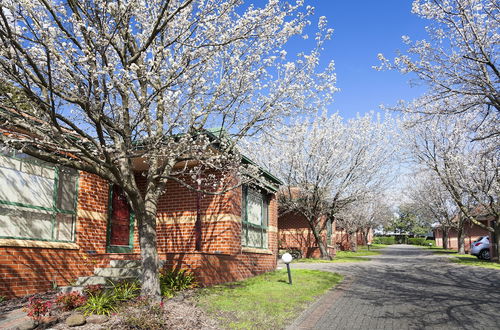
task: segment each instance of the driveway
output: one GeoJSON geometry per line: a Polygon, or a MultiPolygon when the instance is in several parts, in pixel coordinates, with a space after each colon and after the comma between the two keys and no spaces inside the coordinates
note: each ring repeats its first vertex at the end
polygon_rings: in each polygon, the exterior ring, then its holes
{"type": "Polygon", "coordinates": [[[293,264],[291,268],[316,269],[341,273],[346,277],[341,286],[330,292],[315,303],[292,324],[288,329],[500,329],[500,270],[482,268],[459,265],[447,262],[444,256],[434,254],[428,250],[408,245],[394,245],[382,250],[382,255],[370,257],[373,261],[360,263],[351,263],[293,264]]]}

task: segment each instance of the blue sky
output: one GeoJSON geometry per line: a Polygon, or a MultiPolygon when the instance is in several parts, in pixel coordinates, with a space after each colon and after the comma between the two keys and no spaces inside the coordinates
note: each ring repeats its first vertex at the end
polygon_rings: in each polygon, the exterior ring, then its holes
{"type": "MultiPolygon", "coordinates": [[[[316,8],[314,17],[315,21],[321,16],[326,16],[328,20],[328,25],[334,29],[333,37],[325,46],[323,57],[324,61],[335,60],[338,87],[342,90],[335,95],[333,104],[328,107],[330,112],[339,112],[344,119],[352,117],[359,113],[364,113],[371,110],[379,111],[379,104],[394,105],[401,99],[409,100],[423,93],[423,87],[411,88],[408,82],[411,78],[396,72],[380,72],[372,69],[372,65],[378,65],[377,54],[382,53],[388,58],[393,58],[398,49],[403,50],[404,46],[401,40],[401,35],[408,35],[413,39],[420,39],[425,37],[424,27],[428,22],[411,13],[412,0],[305,0],[305,5],[310,5],[316,8]]],[[[289,53],[299,52],[301,43],[294,43],[290,45],[289,53]]]]}

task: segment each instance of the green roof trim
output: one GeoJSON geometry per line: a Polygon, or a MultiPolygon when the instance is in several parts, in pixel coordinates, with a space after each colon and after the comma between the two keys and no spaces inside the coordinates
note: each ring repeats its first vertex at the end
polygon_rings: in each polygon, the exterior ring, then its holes
{"type": "MultiPolygon", "coordinates": [[[[248,157],[242,154],[242,164],[248,164],[256,166],[262,173],[264,177],[276,185],[276,186],[263,183],[268,188],[273,191],[278,191],[279,187],[283,182],[271,173],[260,166],[255,162],[248,157]]],[[[212,138],[217,139],[227,138],[228,136],[227,132],[222,128],[219,127],[217,128],[204,129],[212,138]]]]}
{"type": "MultiPolygon", "coordinates": [[[[265,177],[274,183],[278,185],[278,186],[283,184],[283,182],[275,176],[268,171],[264,169],[249,158],[247,156],[243,155],[242,156],[242,162],[246,164],[250,164],[258,167],[259,169],[262,173],[264,177],[265,177]]],[[[269,187],[274,189],[273,190],[277,191],[279,189],[276,187],[269,187]]]]}

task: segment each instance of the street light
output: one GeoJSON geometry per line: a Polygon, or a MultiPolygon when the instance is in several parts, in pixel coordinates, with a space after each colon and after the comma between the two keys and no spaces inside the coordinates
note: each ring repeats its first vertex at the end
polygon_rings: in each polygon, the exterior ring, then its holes
{"type": "Polygon", "coordinates": [[[292,280],[290,268],[290,263],[293,259],[292,255],[289,253],[284,253],[281,259],[286,264],[287,268],[289,282],[290,286],[292,284],[292,280]]]}

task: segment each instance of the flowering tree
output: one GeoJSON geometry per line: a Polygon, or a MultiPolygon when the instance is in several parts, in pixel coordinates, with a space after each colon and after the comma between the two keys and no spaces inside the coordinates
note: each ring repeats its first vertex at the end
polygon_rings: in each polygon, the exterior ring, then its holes
{"type": "Polygon", "coordinates": [[[394,215],[389,205],[385,203],[385,195],[379,191],[375,191],[368,193],[365,197],[350,204],[338,212],[336,219],[337,223],[350,235],[351,251],[357,251],[357,233],[360,229],[363,233],[364,241],[365,245],[368,244],[368,237],[370,230],[374,229],[381,226],[385,226],[389,225],[394,217],[394,215]]]}
{"type": "Polygon", "coordinates": [[[458,247],[459,253],[464,254],[465,250],[464,233],[465,217],[461,216],[456,216],[460,213],[458,207],[451,195],[435,173],[428,169],[422,169],[413,173],[414,180],[411,180],[410,184],[407,189],[407,195],[418,209],[420,214],[425,214],[427,218],[432,219],[438,224],[442,232],[443,238],[443,248],[448,249],[448,234],[450,229],[457,229],[458,237],[458,247]]]}
{"type": "Polygon", "coordinates": [[[436,119],[412,126],[407,132],[410,149],[416,162],[433,172],[447,191],[460,211],[461,216],[481,227],[493,233],[496,238],[495,244],[498,253],[500,236],[500,206],[498,196],[500,195],[499,164],[500,159],[498,146],[499,142],[498,137],[492,137],[488,139],[472,140],[467,132],[467,127],[471,120],[466,114],[460,117],[436,119]],[[481,216],[488,216],[495,220],[488,225],[477,220],[481,216]]]}
{"type": "Polygon", "coordinates": [[[407,47],[407,51],[399,55],[391,62],[379,53],[382,64],[379,68],[397,69],[403,73],[414,73],[418,78],[418,82],[422,82],[428,86],[427,93],[413,102],[401,105],[400,109],[411,112],[425,114],[426,117],[438,114],[453,114],[470,113],[481,120],[469,123],[468,128],[480,133],[475,138],[487,138],[499,135],[500,97],[499,87],[500,81],[499,53],[500,27],[500,8],[497,0],[414,0],[412,12],[422,18],[430,21],[430,25],[426,28],[429,39],[413,41],[407,35],[402,38],[407,47]]]}
{"type": "Polygon", "coordinates": [[[392,130],[391,121],[382,121],[378,118],[374,119],[372,113],[345,122],[338,114],[329,116],[322,114],[311,120],[298,120],[294,124],[280,128],[273,136],[264,137],[259,141],[261,145],[270,144],[271,148],[265,153],[255,154],[255,158],[262,162],[285,183],[278,200],[282,212],[295,212],[301,214],[306,218],[320,250],[322,258],[330,258],[328,251],[320,236],[326,225],[325,218],[332,222],[339,212],[348,205],[364,197],[369,193],[379,189],[385,182],[387,169],[394,151],[389,143],[392,130]]]}
{"type": "Polygon", "coordinates": [[[304,34],[313,8],[302,9],[302,0],[293,5],[270,0],[261,9],[252,5],[243,7],[240,0],[132,0],[120,1],[98,0],[0,0],[0,74],[6,83],[20,90],[29,100],[21,109],[8,92],[1,97],[0,126],[20,134],[0,134],[0,141],[6,145],[41,159],[96,174],[122,187],[135,214],[138,224],[142,263],[142,294],[159,297],[156,215],[159,196],[165,192],[167,179],[176,180],[193,188],[199,187],[203,168],[233,173],[240,170],[237,153],[233,149],[235,139],[264,130],[271,124],[279,123],[288,116],[315,108],[331,98],[334,87],[333,65],[328,65],[324,72],[316,73],[321,46],[331,33],[322,17],[319,22],[315,49],[291,59],[283,48],[291,37],[304,34]],[[144,169],[145,189],[140,192],[134,177],[137,165],[144,169]],[[207,128],[216,128],[226,132],[226,138],[215,142],[218,136],[205,133],[207,128]]]}

